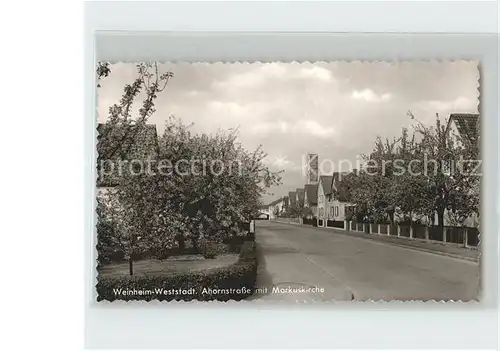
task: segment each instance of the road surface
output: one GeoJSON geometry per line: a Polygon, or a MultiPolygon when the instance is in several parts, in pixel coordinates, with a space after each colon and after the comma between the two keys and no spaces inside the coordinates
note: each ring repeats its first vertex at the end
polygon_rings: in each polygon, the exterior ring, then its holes
{"type": "Polygon", "coordinates": [[[290,224],[284,224],[271,221],[256,221],[256,240],[259,252],[259,269],[257,279],[258,289],[253,299],[288,301],[365,300],[456,300],[468,301],[478,298],[480,269],[478,263],[397,246],[338,233],[334,230],[327,230],[290,224]]]}

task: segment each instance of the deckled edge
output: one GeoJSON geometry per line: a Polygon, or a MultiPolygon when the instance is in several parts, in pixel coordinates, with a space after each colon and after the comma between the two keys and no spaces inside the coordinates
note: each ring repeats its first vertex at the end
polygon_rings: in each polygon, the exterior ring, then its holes
{"type": "MultiPolygon", "coordinates": [[[[480,126],[479,130],[479,134],[481,142],[479,151],[481,163],[483,159],[483,145],[484,143],[483,132],[485,124],[482,120],[483,119],[482,112],[481,94],[482,86],[481,62],[478,60],[473,60],[476,64],[476,97],[477,105],[476,109],[479,115],[480,126]]],[[[478,291],[477,298],[479,303],[484,294],[483,288],[484,284],[484,276],[482,260],[482,231],[483,227],[484,219],[480,218],[479,228],[478,233],[478,241],[477,245],[478,255],[478,264],[480,273],[479,278],[478,291]]],[[[484,213],[483,208],[484,203],[485,199],[484,200],[483,194],[485,193],[484,188],[484,181],[482,173],[483,171],[481,171],[480,186],[480,190],[479,192],[480,196],[479,203],[480,213],[484,213]]],[[[482,170],[485,168],[482,164],[482,170]]]]}
{"type": "MultiPolygon", "coordinates": [[[[305,300],[298,299],[291,303],[283,300],[270,301],[266,300],[236,300],[220,301],[216,300],[202,301],[194,299],[189,301],[179,300],[166,301],[152,300],[148,301],[140,300],[117,300],[113,301],[105,300],[97,301],[97,263],[97,205],[96,201],[97,193],[97,173],[94,163],[92,167],[94,192],[93,204],[94,208],[92,212],[94,215],[92,228],[93,228],[92,238],[95,245],[92,245],[93,277],[92,293],[93,303],[101,307],[136,306],[167,305],[176,307],[180,305],[185,305],[198,307],[203,306],[211,307],[215,305],[235,305],[239,307],[246,305],[276,306],[319,305],[345,306],[362,305],[381,307],[388,305],[394,306],[435,305],[447,305],[476,306],[481,304],[483,275],[481,269],[482,254],[481,245],[481,225],[479,230],[478,243],[478,264],[480,268],[478,291],[476,298],[466,301],[449,299],[433,300],[375,300],[371,299],[346,301],[330,300],[326,301],[313,299],[305,300]]],[[[435,58],[410,60],[406,59],[402,60],[397,59],[391,60],[319,60],[315,61],[303,60],[284,61],[280,60],[264,61],[259,60],[253,61],[230,60],[226,61],[171,61],[167,60],[151,61],[163,64],[182,65],[264,65],[278,63],[298,65],[307,64],[312,65],[337,63],[348,64],[388,64],[386,65],[421,63],[436,64],[453,63],[476,63],[477,79],[476,83],[477,97],[477,111],[481,116],[481,82],[482,76],[480,72],[481,64],[480,60],[470,59],[441,59],[435,58]]],[[[93,84],[95,100],[95,115],[93,121],[94,144],[93,161],[97,162],[97,128],[99,117],[99,101],[96,75],[94,75],[93,84]]],[[[117,64],[135,64],[148,61],[125,60],[115,61],[109,61],[101,60],[112,65],[117,64]]],[[[484,127],[484,123],[480,123],[480,134],[484,127]]],[[[481,193],[485,184],[481,180],[481,193]]],[[[94,66],[100,61],[94,60],[94,66]]],[[[483,198],[481,197],[480,202],[482,207],[483,198]]]]}

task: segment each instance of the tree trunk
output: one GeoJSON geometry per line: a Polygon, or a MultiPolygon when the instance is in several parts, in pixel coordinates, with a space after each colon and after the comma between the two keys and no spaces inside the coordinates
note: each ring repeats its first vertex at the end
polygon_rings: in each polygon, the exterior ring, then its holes
{"type": "Polygon", "coordinates": [[[131,256],[128,261],[129,263],[129,273],[132,277],[133,273],[133,260],[131,256]]]}
{"type": "Polygon", "coordinates": [[[178,243],[179,249],[179,253],[183,253],[185,249],[185,239],[182,235],[178,235],[176,238],[176,239],[178,243]]]}
{"type": "Polygon", "coordinates": [[[392,210],[387,210],[388,218],[389,216],[389,221],[391,225],[394,224],[394,220],[395,210],[394,210],[390,209],[392,210]]]}
{"type": "Polygon", "coordinates": [[[198,238],[193,237],[191,240],[191,241],[193,248],[194,252],[197,254],[199,254],[200,253],[199,248],[198,242],[198,238]]]}
{"type": "Polygon", "coordinates": [[[439,232],[442,236],[443,235],[444,229],[444,208],[438,208],[437,210],[438,220],[438,224],[439,232]]]}

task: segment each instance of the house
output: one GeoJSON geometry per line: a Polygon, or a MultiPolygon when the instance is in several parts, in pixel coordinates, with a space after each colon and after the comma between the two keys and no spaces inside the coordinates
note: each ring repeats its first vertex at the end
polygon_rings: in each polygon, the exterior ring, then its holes
{"type": "Polygon", "coordinates": [[[292,191],[290,191],[288,196],[289,202],[289,206],[291,207],[295,207],[297,204],[297,196],[296,192],[292,191]]]}
{"type": "Polygon", "coordinates": [[[330,195],[332,190],[331,185],[332,187],[332,182],[333,176],[329,176],[321,175],[319,179],[319,182],[317,190],[317,210],[318,226],[325,226],[326,216],[328,209],[328,198],[330,195]]]}
{"type": "Polygon", "coordinates": [[[479,114],[475,114],[453,113],[455,114],[450,114],[446,128],[445,133],[449,135],[452,139],[455,146],[463,146],[464,142],[470,143],[474,146],[479,146],[480,125],[479,120],[480,122],[479,114]]]}
{"type": "Polygon", "coordinates": [[[270,219],[269,206],[267,205],[261,205],[258,210],[258,212],[256,216],[256,219],[270,219]]]}
{"type": "Polygon", "coordinates": [[[338,221],[344,221],[347,213],[347,209],[354,206],[347,201],[348,195],[343,191],[337,189],[340,189],[339,185],[342,180],[342,178],[348,174],[347,172],[334,172],[332,179],[331,188],[331,192],[328,197],[328,211],[327,218],[331,220],[338,221]]]}
{"type": "Polygon", "coordinates": [[[283,211],[283,202],[284,204],[283,198],[278,198],[280,199],[275,200],[268,205],[268,212],[270,216],[271,219],[275,218],[280,215],[283,211]]]}
{"type": "Polygon", "coordinates": [[[318,195],[318,184],[306,184],[304,190],[305,190],[304,201],[304,207],[310,208],[312,213],[312,217],[317,217],[318,195]]]}
{"type": "Polygon", "coordinates": [[[297,205],[300,207],[304,207],[305,194],[305,190],[300,188],[298,188],[296,189],[297,199],[297,205]]]}
{"type": "MultiPolygon", "coordinates": [[[[461,147],[469,146],[473,148],[480,148],[480,114],[454,113],[449,115],[449,117],[445,132],[451,139],[454,146],[461,147]],[[467,146],[463,144],[467,142],[467,146]]],[[[465,220],[464,225],[470,227],[476,227],[479,223],[479,218],[477,214],[474,214],[465,220]]],[[[445,226],[448,225],[457,225],[453,219],[453,216],[445,210],[443,221],[445,226]]],[[[475,187],[468,190],[472,192],[479,192],[480,183],[478,180],[475,187]]],[[[471,162],[468,164],[472,167],[480,166],[480,163],[471,162]]],[[[439,223],[435,214],[435,224],[439,223]]],[[[481,173],[480,169],[476,169],[474,172],[481,173]]]]}
{"type": "Polygon", "coordinates": [[[288,210],[290,205],[289,204],[289,196],[284,196],[283,199],[283,203],[282,212],[286,212],[288,210]]]}
{"type": "Polygon", "coordinates": [[[106,123],[99,123],[97,127],[97,177],[96,181],[97,191],[98,198],[109,192],[109,189],[115,187],[121,178],[128,172],[132,172],[132,165],[138,165],[137,161],[132,164],[131,160],[137,160],[142,162],[141,169],[145,171],[146,161],[156,159],[159,154],[159,148],[156,125],[152,124],[146,124],[144,128],[139,128],[135,125],[131,125],[126,128],[122,127],[112,126],[106,123]]]}

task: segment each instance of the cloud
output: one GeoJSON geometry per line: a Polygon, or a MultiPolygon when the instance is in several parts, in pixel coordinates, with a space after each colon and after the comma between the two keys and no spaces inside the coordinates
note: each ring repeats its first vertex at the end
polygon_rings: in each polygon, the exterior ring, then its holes
{"type": "Polygon", "coordinates": [[[455,99],[450,101],[432,100],[420,102],[420,107],[427,110],[438,111],[447,111],[464,112],[475,111],[477,107],[477,98],[475,102],[469,98],[462,96],[460,96],[455,99]]]}
{"type": "Polygon", "coordinates": [[[352,91],[351,97],[356,100],[363,100],[369,102],[383,102],[388,101],[392,99],[392,94],[388,93],[385,93],[378,95],[370,89],[364,89],[360,91],[356,90],[352,91]]]}
{"type": "Polygon", "coordinates": [[[251,127],[251,131],[255,134],[265,134],[267,135],[272,134],[276,135],[279,134],[287,134],[291,136],[311,135],[315,137],[324,138],[332,136],[334,133],[334,128],[326,125],[322,125],[313,120],[299,120],[292,124],[283,121],[265,122],[257,123],[251,127]]]}
{"type": "Polygon", "coordinates": [[[227,77],[223,80],[215,80],[212,86],[216,89],[254,89],[259,88],[267,84],[276,85],[300,82],[318,82],[325,83],[332,82],[333,78],[331,71],[325,68],[317,66],[303,67],[299,64],[290,64],[286,65],[279,63],[260,64],[256,69],[251,69],[245,72],[237,73],[227,77]]]}
{"type": "Polygon", "coordinates": [[[306,133],[322,138],[329,137],[334,134],[334,128],[327,125],[322,125],[317,122],[313,120],[299,120],[294,127],[297,132],[302,132],[306,133]]]}
{"type": "Polygon", "coordinates": [[[276,121],[274,122],[261,122],[254,124],[251,128],[251,132],[255,134],[268,135],[266,134],[275,133],[286,133],[290,130],[288,123],[283,121],[276,121]]]}
{"type": "Polygon", "coordinates": [[[308,68],[304,68],[299,71],[298,77],[305,78],[310,78],[317,79],[321,81],[330,82],[332,79],[332,72],[324,68],[315,66],[316,67],[308,68]]]}
{"type": "MultiPolygon", "coordinates": [[[[175,73],[166,90],[159,94],[155,104],[156,112],[148,121],[156,124],[160,134],[168,115],[173,114],[187,124],[194,123],[193,132],[213,133],[219,129],[239,128],[239,142],[251,151],[261,144],[269,159],[269,166],[276,170],[285,169],[283,186],[270,190],[283,197],[288,190],[303,187],[305,180],[301,171],[295,168],[301,164],[301,157],[308,152],[317,152],[320,158],[336,161],[343,159],[355,160],[359,154],[371,152],[376,135],[390,138],[399,136],[402,127],[410,127],[412,122],[405,113],[410,110],[424,123],[434,123],[436,112],[443,116],[455,112],[477,112],[477,83],[478,71],[476,62],[410,62],[389,64],[383,62],[283,63],[223,64],[190,63],[160,64],[161,72],[169,70],[175,73]]],[[[110,104],[119,102],[125,85],[132,83],[138,73],[133,63],[111,64],[111,75],[102,79],[98,94],[99,121],[106,120],[110,104]]],[[[141,105],[142,94],[135,105],[136,114],[141,105]]]]}
{"type": "Polygon", "coordinates": [[[272,165],[281,170],[293,170],[300,169],[300,165],[298,166],[292,161],[287,158],[287,156],[279,155],[280,156],[275,156],[268,164],[272,165]]]}

